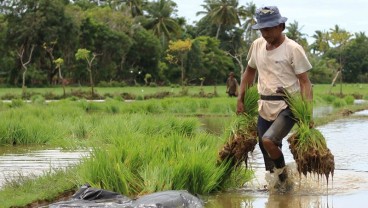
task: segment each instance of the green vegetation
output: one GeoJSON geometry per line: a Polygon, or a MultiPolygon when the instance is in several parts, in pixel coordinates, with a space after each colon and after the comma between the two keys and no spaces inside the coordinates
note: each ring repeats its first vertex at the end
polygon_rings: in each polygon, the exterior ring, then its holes
{"type": "Polygon", "coordinates": [[[306,177],[308,173],[312,174],[325,175],[327,182],[330,175],[333,176],[335,167],[334,157],[328,147],[325,139],[321,132],[313,127],[314,124],[312,120],[312,102],[304,100],[301,95],[296,95],[292,96],[288,95],[288,99],[289,105],[295,117],[297,125],[292,135],[288,139],[290,149],[296,163],[299,174],[304,174],[306,177]]]}
{"type": "MultiPolygon", "coordinates": [[[[40,89],[38,96],[33,96],[31,102],[25,102],[20,99],[0,103],[0,115],[3,119],[0,123],[0,145],[41,145],[45,147],[59,147],[71,149],[92,148],[91,157],[83,159],[82,163],[70,170],[47,174],[46,176],[34,178],[25,178],[16,182],[11,180],[0,192],[0,201],[8,206],[23,206],[36,201],[50,201],[69,191],[75,191],[83,184],[87,182],[94,186],[116,191],[131,196],[135,196],[162,190],[173,189],[186,189],[194,193],[207,194],[240,186],[252,177],[252,170],[246,170],[241,166],[232,170],[230,163],[218,164],[218,152],[228,139],[231,126],[227,126],[221,135],[210,134],[204,131],[200,122],[202,116],[226,118],[230,121],[235,121],[236,99],[227,97],[224,85],[217,88],[224,93],[212,98],[201,98],[197,96],[200,91],[199,87],[189,87],[189,95],[185,97],[172,96],[160,99],[151,99],[139,101],[126,101],[119,96],[105,99],[105,102],[92,102],[83,98],[73,97],[47,103],[42,95],[45,92],[40,89]],[[59,185],[51,191],[51,182],[59,185]]],[[[337,108],[328,116],[315,119],[315,123],[318,125],[343,116],[342,111],[346,109],[354,111],[361,109],[368,109],[368,104],[356,105],[350,105],[351,96],[356,92],[354,88],[347,85],[345,98],[346,106],[337,108]]],[[[332,105],[335,100],[342,98],[327,93],[329,85],[322,86],[316,85],[314,93],[314,108],[319,106],[332,105]]],[[[162,89],[149,87],[141,88],[127,88],[112,88],[118,92],[126,90],[135,90],[147,96],[162,89]]],[[[213,87],[204,87],[205,92],[213,92],[213,87]]],[[[366,88],[362,88],[359,93],[366,96],[366,88]]],[[[61,94],[63,90],[54,88],[61,94]]],[[[254,103],[254,99],[249,99],[250,103],[254,103]]],[[[230,123],[224,122],[225,126],[230,123]]]]}
{"type": "MultiPolygon", "coordinates": [[[[237,0],[218,0],[204,1],[202,7],[195,11],[203,16],[194,23],[187,22],[184,17],[178,16],[176,0],[138,1],[54,0],[20,0],[18,1],[3,1],[0,5],[0,38],[0,86],[13,87],[22,87],[26,97],[28,88],[58,86],[89,86],[93,97],[94,87],[103,86],[107,87],[142,86],[199,85],[220,85],[224,83],[227,74],[232,70],[238,79],[246,65],[246,54],[252,43],[260,35],[250,27],[256,22],[256,8],[261,7],[250,1],[241,3],[237,0]]],[[[367,65],[368,37],[362,32],[352,33],[336,25],[326,31],[315,30],[315,34],[309,34],[312,39],[309,43],[298,22],[287,22],[285,30],[286,35],[303,46],[313,67],[310,74],[312,82],[320,84],[334,82],[338,87],[342,83],[366,83],[368,79],[367,65]]]]}
{"type": "MultiPolygon", "coordinates": [[[[115,191],[132,197],[158,191],[176,189],[185,189],[193,193],[202,194],[207,194],[222,190],[226,188],[240,186],[252,177],[251,172],[242,168],[235,169],[228,163],[217,164],[217,151],[224,142],[224,138],[204,132],[201,128],[198,118],[189,116],[200,112],[212,115],[230,115],[234,110],[234,99],[226,98],[214,98],[210,101],[201,99],[175,98],[168,98],[160,100],[149,100],[141,102],[123,102],[111,99],[103,103],[83,100],[72,101],[68,99],[54,102],[40,104],[34,103],[25,103],[15,106],[11,103],[3,104],[0,113],[3,121],[0,126],[0,144],[7,145],[35,144],[52,147],[77,148],[92,148],[91,157],[85,158],[82,163],[73,169],[75,175],[67,180],[73,180],[57,192],[61,193],[65,190],[74,190],[81,185],[87,182],[93,186],[115,191]]],[[[32,194],[26,196],[24,200],[18,201],[9,195],[15,188],[23,183],[29,184],[25,188],[40,188],[45,179],[35,179],[9,183],[0,193],[0,200],[13,201],[14,206],[24,206],[28,203],[55,197],[55,192],[51,192],[47,197],[43,194],[44,188],[38,195],[32,194]]],[[[63,181],[60,175],[56,175],[54,180],[63,181]]],[[[53,178],[53,174],[46,176],[53,178]]]]}
{"type": "Polygon", "coordinates": [[[248,88],[244,100],[244,112],[235,119],[231,125],[231,128],[229,133],[228,139],[222,148],[219,152],[219,157],[221,161],[225,161],[230,160],[233,165],[240,166],[244,160],[247,168],[248,166],[248,154],[253,152],[255,147],[258,142],[257,131],[257,125],[258,105],[259,95],[256,87],[255,86],[248,88]]]}
{"type": "Polygon", "coordinates": [[[42,177],[34,178],[21,177],[16,181],[11,181],[4,187],[0,191],[1,207],[28,207],[38,207],[38,205],[46,205],[52,203],[56,199],[64,195],[69,196],[74,193],[77,188],[75,184],[75,170],[76,169],[72,168],[66,171],[59,170],[55,172],[46,172],[42,177]]]}

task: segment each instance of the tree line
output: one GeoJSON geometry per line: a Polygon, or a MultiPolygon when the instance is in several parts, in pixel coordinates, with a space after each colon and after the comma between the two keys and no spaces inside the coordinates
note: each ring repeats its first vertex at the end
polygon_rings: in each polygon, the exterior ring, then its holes
{"type": "MultiPolygon", "coordinates": [[[[64,84],[120,86],[131,85],[215,85],[224,83],[229,72],[233,71],[239,77],[246,65],[246,55],[252,41],[259,37],[258,31],[252,30],[251,26],[256,23],[255,15],[256,5],[251,2],[241,6],[237,0],[206,0],[196,14],[203,17],[192,24],[188,24],[185,18],[177,15],[177,4],[171,0],[27,0],[0,0],[0,85],[5,86],[37,87],[64,84]]],[[[304,47],[312,64],[311,79],[313,83],[330,83],[339,76],[340,81],[349,83],[368,82],[368,39],[364,32],[352,34],[336,25],[328,31],[315,31],[312,44],[307,42],[306,35],[302,33],[298,22],[291,22],[286,25],[285,33],[304,47]]]]}

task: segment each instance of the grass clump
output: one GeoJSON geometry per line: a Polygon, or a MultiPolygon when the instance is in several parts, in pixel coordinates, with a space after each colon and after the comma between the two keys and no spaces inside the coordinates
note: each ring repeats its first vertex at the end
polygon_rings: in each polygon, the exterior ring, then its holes
{"type": "Polygon", "coordinates": [[[288,138],[289,146],[294,159],[296,161],[297,167],[299,174],[304,174],[306,177],[308,173],[314,173],[318,175],[325,175],[328,182],[329,175],[333,176],[335,165],[334,161],[334,157],[328,147],[325,139],[321,132],[313,127],[312,112],[312,103],[305,100],[299,95],[296,95],[292,97],[289,94],[288,99],[288,103],[297,122],[297,127],[292,135],[288,138]]]}
{"type": "Polygon", "coordinates": [[[61,196],[67,196],[73,194],[77,190],[77,186],[75,186],[75,176],[76,168],[71,168],[67,170],[50,171],[45,172],[43,176],[38,177],[34,176],[25,177],[21,175],[17,180],[9,181],[0,191],[0,195],[1,207],[38,207],[49,204],[57,198],[61,196]]]}

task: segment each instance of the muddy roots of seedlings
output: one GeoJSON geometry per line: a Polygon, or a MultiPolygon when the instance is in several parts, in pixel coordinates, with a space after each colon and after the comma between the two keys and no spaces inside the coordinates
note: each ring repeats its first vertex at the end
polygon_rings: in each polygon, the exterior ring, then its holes
{"type": "Polygon", "coordinates": [[[290,149],[296,163],[299,174],[305,175],[306,177],[308,173],[312,174],[316,174],[319,176],[325,176],[327,181],[328,181],[330,175],[333,177],[335,166],[334,157],[330,150],[326,146],[322,147],[318,147],[311,145],[307,145],[303,144],[298,140],[300,139],[297,133],[293,133],[288,139],[290,149]],[[303,146],[301,149],[301,145],[303,146]]]}
{"type": "Polygon", "coordinates": [[[220,161],[231,160],[232,164],[237,166],[241,164],[242,161],[244,161],[246,165],[247,168],[248,166],[248,153],[250,153],[254,151],[256,145],[258,142],[257,138],[257,134],[255,130],[251,130],[253,131],[246,132],[242,132],[232,133],[228,141],[219,152],[219,159],[220,161]]]}

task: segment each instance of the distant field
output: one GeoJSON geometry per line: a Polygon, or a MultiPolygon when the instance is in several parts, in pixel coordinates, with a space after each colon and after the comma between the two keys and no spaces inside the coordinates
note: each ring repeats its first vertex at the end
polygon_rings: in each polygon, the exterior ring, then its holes
{"type": "MultiPolygon", "coordinates": [[[[127,93],[132,94],[137,96],[142,95],[142,96],[149,95],[161,92],[170,92],[176,95],[181,93],[181,87],[177,87],[173,88],[168,86],[162,87],[147,87],[144,86],[140,87],[95,87],[95,93],[100,95],[109,94],[116,94],[127,93]]],[[[327,84],[317,84],[313,86],[315,96],[326,94],[330,92],[334,94],[339,94],[341,89],[344,95],[349,94],[357,94],[362,95],[363,98],[368,99],[368,84],[342,84],[342,86],[339,84],[331,88],[331,85],[327,84]]],[[[54,87],[50,88],[27,88],[27,92],[37,93],[42,94],[51,93],[57,95],[62,95],[63,91],[62,87],[54,87]]],[[[12,94],[13,95],[22,95],[22,88],[0,88],[0,98],[6,95],[12,94]]],[[[85,87],[67,87],[65,92],[69,93],[72,91],[82,91],[89,92],[91,88],[87,86],[85,87]]],[[[199,94],[201,87],[199,86],[188,86],[188,95],[199,94]]],[[[226,91],[226,86],[222,85],[220,86],[216,86],[216,90],[219,96],[227,96],[226,91]]],[[[203,89],[205,93],[213,93],[215,88],[214,86],[204,86],[203,89]]]]}

